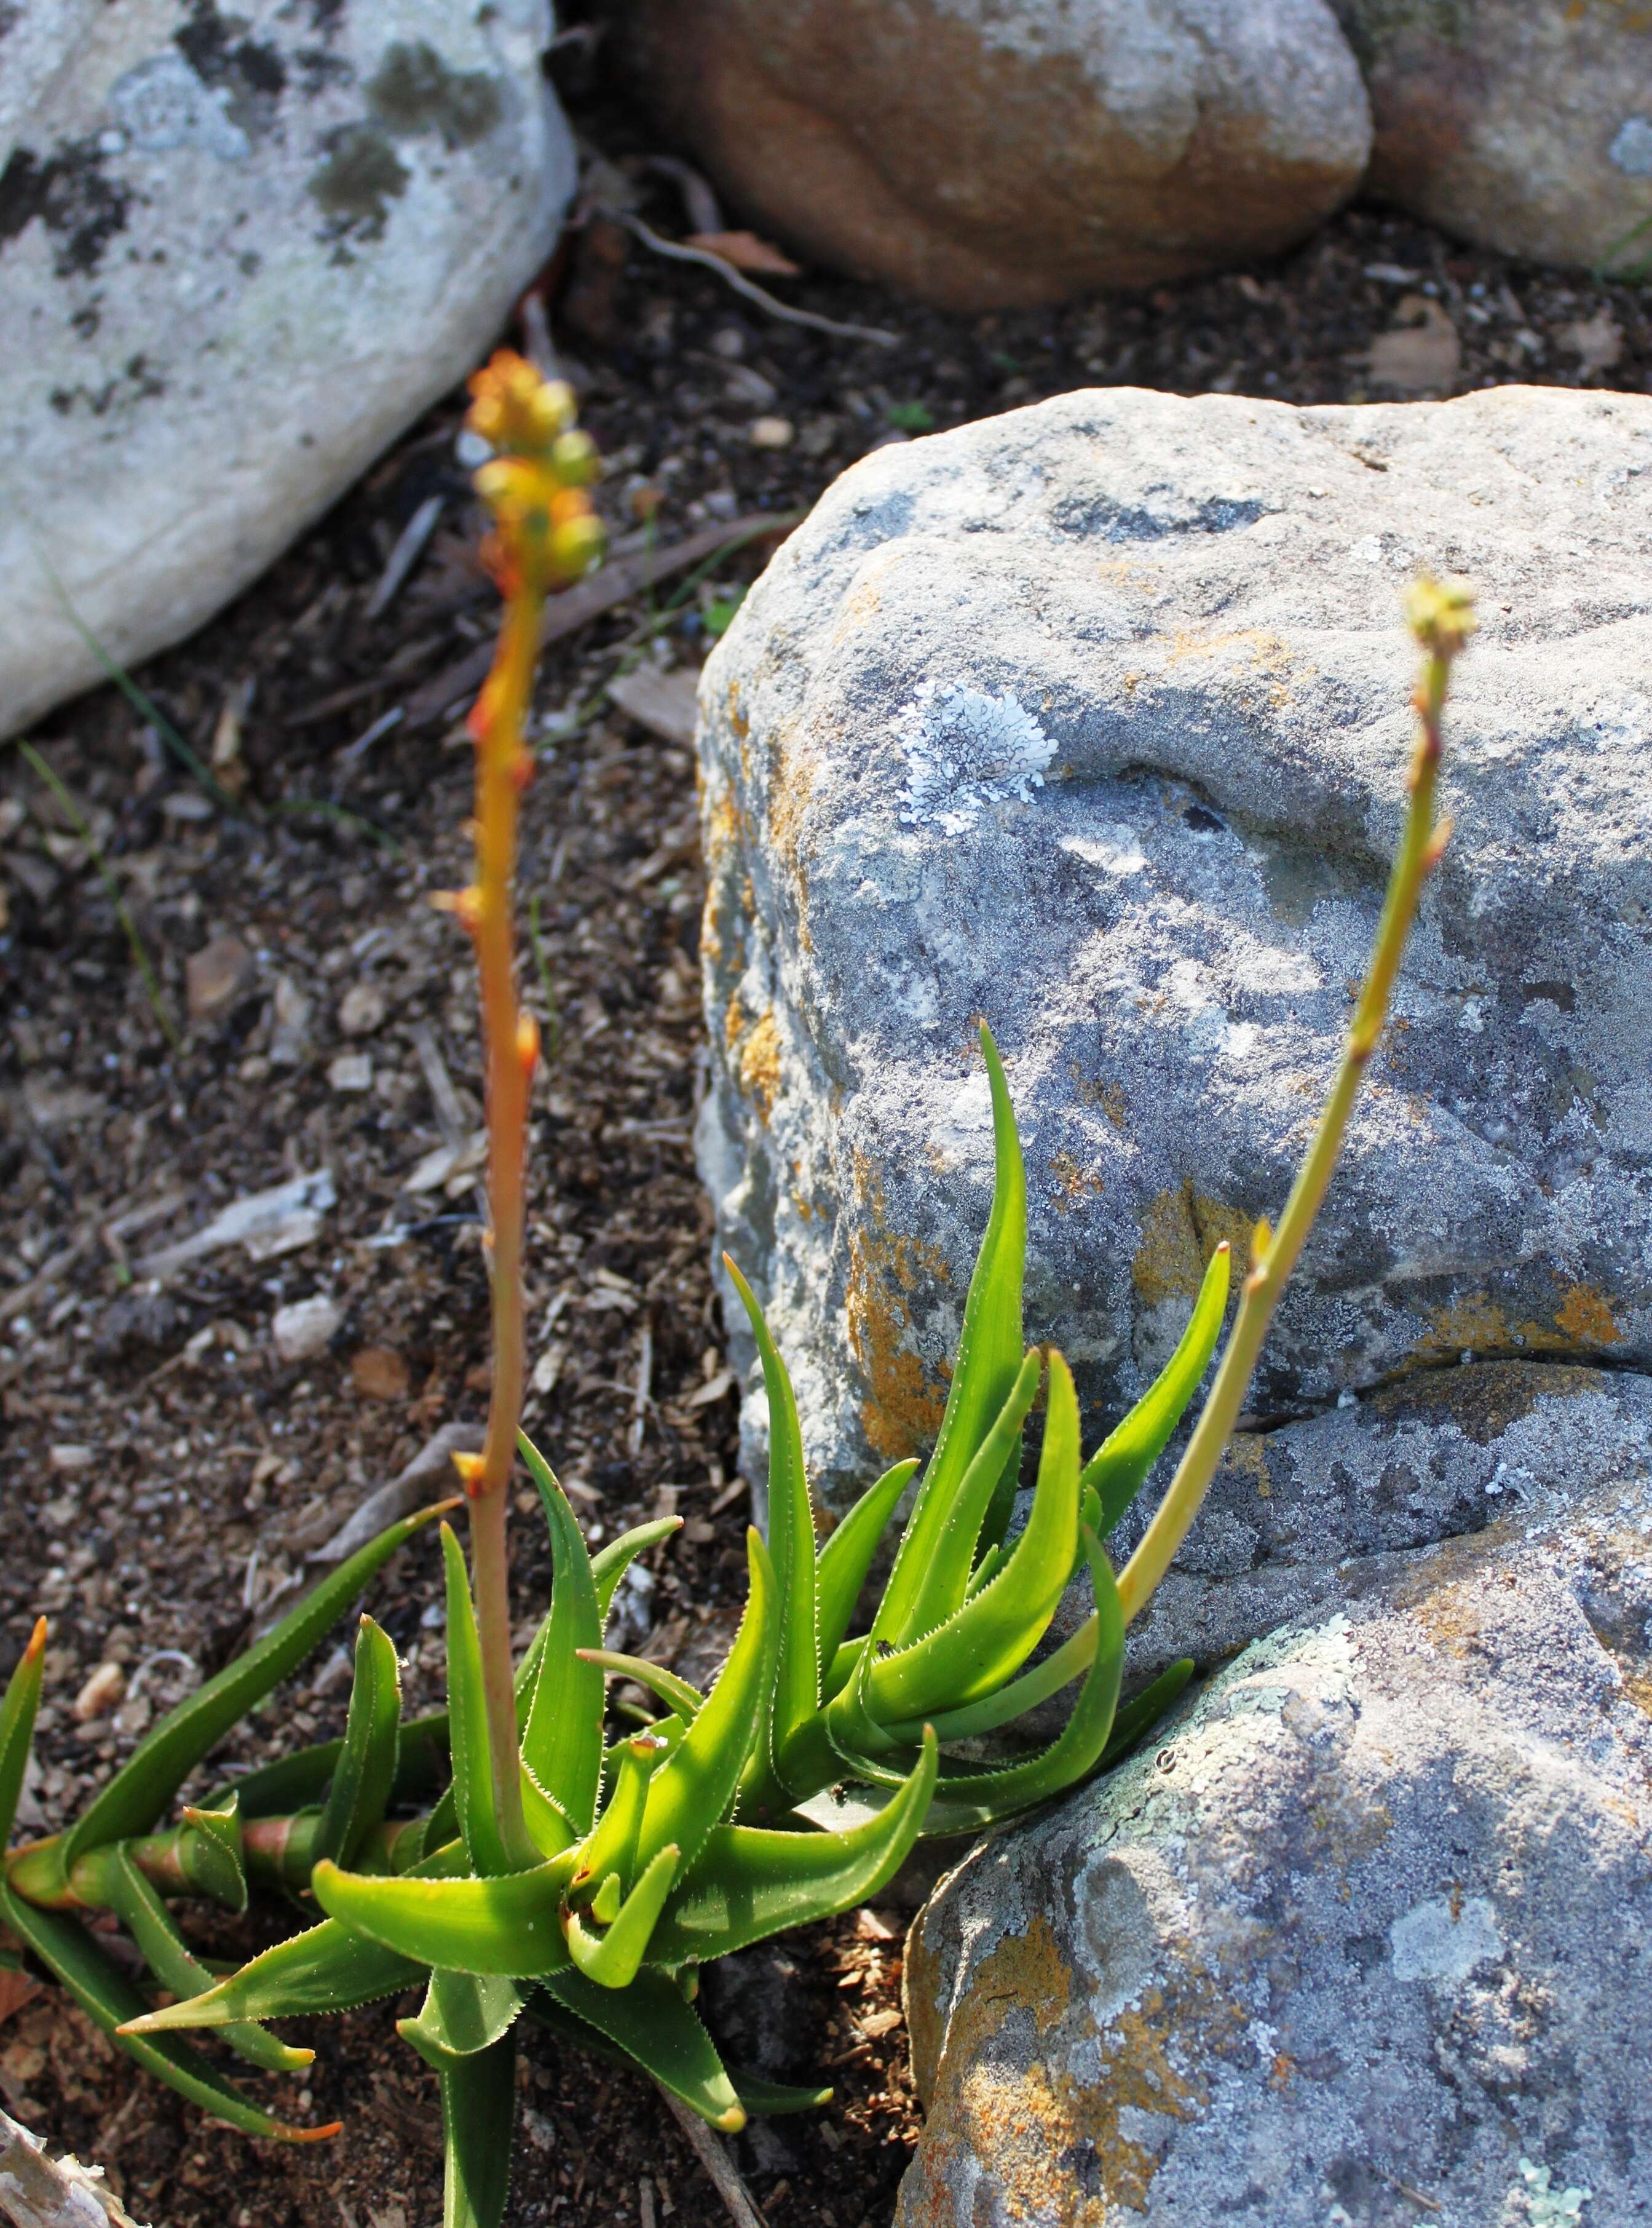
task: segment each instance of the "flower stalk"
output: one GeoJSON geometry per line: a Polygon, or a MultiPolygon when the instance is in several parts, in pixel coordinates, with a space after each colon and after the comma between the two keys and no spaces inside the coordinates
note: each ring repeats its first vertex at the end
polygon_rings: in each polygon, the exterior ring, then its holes
{"type": "Polygon", "coordinates": [[[573,430],[574,399],[566,384],[544,381],[522,357],[503,351],[472,378],[470,424],[497,452],[476,475],[476,488],[493,515],[493,531],[483,552],[507,605],[493,666],[468,721],[476,752],[475,878],[469,888],[438,900],[471,935],[478,966],[489,1145],[489,1252],[493,1361],[486,1437],[481,1454],[455,1456],[470,1506],[472,1564],[490,1758],[501,1839],[513,1862],[524,1867],[539,1860],[522,1815],[509,1603],[508,1507],[526,1380],[522,1249],[527,1118],[532,1079],[540,1050],[538,1025],[517,1001],[512,908],[522,797],[534,768],[526,735],[545,598],[582,575],[600,549],[601,532],[585,490],[596,469],[590,439],[573,430]]]}
{"type": "Polygon", "coordinates": [[[1276,1231],[1261,1221],[1253,1234],[1252,1264],[1215,1380],[1174,1478],[1138,1546],[1118,1577],[1118,1591],[1127,1623],[1143,1609],[1164,1576],[1196,1515],[1237,1421],[1268,1327],[1329,1187],[1363,1074],[1380,1038],[1399,967],[1425,882],[1444,850],[1451,823],[1436,817],[1443,714],[1452,666],[1475,626],[1471,596],[1463,584],[1421,579],[1407,598],[1407,620],[1425,656],[1414,701],[1419,730],[1407,781],[1409,804],[1371,959],[1336,1077],[1276,1231]]]}

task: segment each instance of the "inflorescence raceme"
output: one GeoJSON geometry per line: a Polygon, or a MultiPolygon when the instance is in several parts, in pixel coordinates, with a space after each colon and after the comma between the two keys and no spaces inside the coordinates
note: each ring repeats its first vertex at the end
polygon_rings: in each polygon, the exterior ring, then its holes
{"type": "MultiPolygon", "coordinates": [[[[474,942],[480,980],[487,1092],[494,1363],[488,1434],[480,1455],[458,1458],[464,1495],[392,1527],[327,1578],[262,1639],[159,1722],[72,1827],[9,1855],[0,1900],[14,1944],[51,1972],[123,2050],[214,2116],[253,2134],[304,2142],[336,2130],[295,2126],[262,2107],[185,2036],[203,2030],[261,2072],[298,2071],[313,2054],[279,2040],[266,2021],[343,2010],[422,1986],[423,2007],[398,2030],[437,2072],[443,2103],[447,2228],[496,2228],[508,2195],[518,2028],[524,2017],[640,2070],[719,2129],[829,2097],[726,2068],[694,2005],[701,1966],[769,1935],[874,1898],[923,1834],[983,1828],[1053,1799],[1128,1751],[1172,1702],[1193,1668],[1183,1661],[1122,1703],[1124,1636],[1186,1535],[1236,1418],[1267,1324],[1324,1194],[1426,878],[1444,842],[1435,812],[1444,688],[1473,620],[1460,587],[1419,585],[1408,613],[1425,656],[1407,815],[1368,974],[1335,1083],[1277,1230],[1259,1224],[1226,1350],[1176,1470],[1134,1553],[1117,1576],[1104,1544],[1142,1488],[1204,1377],[1227,1314],[1229,1251],[1213,1251],[1184,1337],[1157,1380],[1087,1460],[1066,1361],[1023,1339],[1026,1183],[1007,1079],[990,1033],[981,1030],[995,1116],[996,1181],[945,1409],[868,1626],[854,1633],[857,1604],[919,1463],[895,1464],[818,1545],[793,1390],[755,1297],[730,1261],[760,1353],[771,1418],[768,1539],[747,1533],[748,1601],[728,1659],[704,1693],[668,1669],[605,1647],[608,1610],[627,1566],[676,1528],[672,1518],[633,1530],[592,1556],[551,1468],[522,1433],[523,1162],[537,1034],[516,1002],[511,919],[519,800],[531,766],[525,732],[545,596],[579,578],[601,545],[586,490],[597,465],[566,390],[503,354],[475,378],[471,423],[496,451],[477,480],[494,519],[488,554],[506,602],[496,663],[470,723],[477,747],[476,880],[447,903],[474,942]],[[361,1618],[345,1733],[236,1777],[163,1823],[184,1783],[221,1739],[305,1659],[394,1552],[429,1521],[465,1508],[471,1558],[443,1523],[448,1708],[404,1719],[395,1647],[369,1616],[361,1618]],[[520,1662],[510,1654],[506,1528],[509,1479],[518,1455],[537,1486],[554,1559],[550,1606],[520,1662]],[[289,1898],[305,1924],[226,1978],[189,1949],[174,1906],[196,1898],[239,1911],[254,1890],[289,1898]],[[1063,1730],[1049,1745],[979,1761],[979,1746],[1066,1688],[1075,1689],[1063,1730]],[[1035,1662],[1061,1595],[1076,1580],[1092,1604],[1079,1629],[1035,1662]],[[607,1690],[613,1679],[640,1685],[659,1706],[650,1722],[617,1731],[607,1690]],[[140,1984],[80,1921],[111,1911],[142,1957],[140,1984]],[[1041,1392],[1043,1415],[1025,1523],[1011,1536],[1023,1442],[1041,1392]]],[[[20,1796],[44,1668],[42,1620],[0,1704],[0,1844],[20,1796]]]]}

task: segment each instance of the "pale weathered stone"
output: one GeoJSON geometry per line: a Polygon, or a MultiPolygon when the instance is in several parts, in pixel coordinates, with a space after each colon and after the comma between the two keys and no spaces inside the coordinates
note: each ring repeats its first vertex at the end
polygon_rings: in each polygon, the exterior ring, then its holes
{"type": "MultiPolygon", "coordinates": [[[[1427,1546],[1550,1504],[1557,1489],[1573,1496],[1622,1476],[1652,1475],[1652,1377],[1553,1363],[1491,1362],[1414,1374],[1358,1403],[1266,1433],[1244,1433],[1232,1443],[1195,1524],[1165,1579],[1130,1632],[1130,1675],[1142,1679],[1185,1655],[1207,1670],[1278,1625],[1342,1607],[1368,1583],[1374,1559],[1427,1546]]],[[[1113,1546],[1120,1559],[1139,1536],[1154,1498],[1150,1490],[1124,1521],[1113,1546]]],[[[1075,1590],[1057,1620],[1057,1638],[1089,1611],[1093,1602],[1075,1590]]]]}
{"type": "Polygon", "coordinates": [[[1151,283],[1272,252],[1303,236],[1355,188],[1369,151],[1369,109],[1355,63],[1324,0],[642,0],[627,19],[637,73],[658,112],[743,211],[810,257],[957,309],[1053,301],[1098,285],[1151,283]]]}
{"type": "Polygon", "coordinates": [[[548,24],[542,0],[456,10],[426,0],[355,0],[304,8],[258,0],[232,16],[208,0],[133,0],[84,11],[62,0],[35,11],[22,14],[26,68],[10,78],[15,26],[0,37],[0,733],[21,727],[103,671],[65,605],[112,656],[127,663],[183,636],[253,578],[406,425],[475,363],[552,243],[574,175],[572,144],[538,67],[548,24]]]}
{"type": "MultiPolygon", "coordinates": [[[[1463,663],[1450,719],[1444,802],[1457,825],[1399,983],[1396,1023],[1365,1085],[1343,1164],[1269,1342],[1252,1405],[1271,1416],[1462,1355],[1652,1361],[1652,951],[1643,803],[1652,757],[1652,399],[1505,388],[1444,404],[1301,409],[1239,399],[1087,392],[872,456],[843,477],[771,565],[705,669],[701,739],[710,892],[704,944],[713,1062],[701,1152],[725,1244],[752,1278],[797,1378],[808,1451],[832,1503],[933,1431],[990,1189],[989,1103],[972,1027],[984,1015],[1003,1047],[1030,1170],[1029,1337],[1054,1339],[1076,1364],[1090,1444],[1169,1349],[1210,1247],[1280,1207],[1338,1052],[1401,818],[1416,657],[1400,618],[1404,586],[1422,567],[1467,573],[1480,588],[1482,630],[1463,663]]],[[[747,1461],[761,1458],[763,1405],[747,1394],[747,1461]]]]}
{"type": "Polygon", "coordinates": [[[1364,70],[1377,130],[1368,184],[1377,192],[1469,240],[1545,261],[1626,268],[1652,255],[1652,234],[1635,228],[1652,226],[1652,11],[1616,0],[1331,0],[1364,70]]]}
{"type": "Polygon", "coordinates": [[[1474,1539],[1376,1563],[1348,1606],[1258,1641],[1130,1763],[1047,1815],[987,1842],[940,1888],[915,1926],[905,1969],[914,2067],[928,2122],[902,2193],[899,2228],[1387,2228],[1434,2221],[1457,2228],[1633,2228],[1652,2218],[1652,2094],[1644,2078],[1647,1962],[1652,1940],[1652,1494],[1644,1476],[1507,1520],[1474,1539]]]}

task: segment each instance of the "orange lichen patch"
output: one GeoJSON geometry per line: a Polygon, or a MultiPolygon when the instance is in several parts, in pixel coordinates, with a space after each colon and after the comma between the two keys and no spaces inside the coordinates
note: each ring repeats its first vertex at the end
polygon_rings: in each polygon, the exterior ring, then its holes
{"type": "Polygon", "coordinates": [[[1271,681],[1268,699],[1276,708],[1290,702],[1291,692],[1284,676],[1300,664],[1282,637],[1270,631],[1250,629],[1222,631],[1183,628],[1173,631],[1163,666],[1168,672],[1184,662],[1197,660],[1248,663],[1252,672],[1271,681]]]}
{"type": "Polygon", "coordinates": [[[853,1157],[854,1189],[865,1211],[865,1224],[851,1235],[849,1267],[845,1295],[845,1321],[849,1344],[867,1387],[860,1418],[869,1444],[888,1462],[920,1451],[937,1432],[944,1412],[948,1371],[930,1372],[908,1342],[912,1323],[908,1296],[923,1279],[950,1283],[950,1268],[938,1248],[887,1232],[885,1194],[875,1165],[858,1149],[853,1157]]]}
{"type": "Polygon", "coordinates": [[[750,835],[746,815],[739,804],[732,785],[725,785],[711,801],[703,818],[702,844],[708,868],[714,870],[733,850],[750,835]]]}
{"type": "Polygon", "coordinates": [[[1581,1345],[1599,1348],[1620,1342],[1623,1335],[1617,1325],[1608,1300],[1598,1289],[1585,1285],[1570,1285],[1554,1319],[1558,1327],[1581,1345]]]}
{"type": "Polygon", "coordinates": [[[1533,1319],[1512,1321],[1503,1309],[1485,1294],[1467,1294],[1431,1315],[1428,1329],[1412,1348],[1411,1360],[1425,1363],[1468,1352],[1484,1356],[1514,1356],[1534,1354],[1572,1354],[1598,1350],[1621,1341],[1623,1335],[1617,1325],[1609,1300],[1594,1286],[1573,1284],[1562,1288],[1560,1302],[1549,1324],[1533,1319]]]}
{"type": "Polygon", "coordinates": [[[732,1057],[749,1023],[737,993],[731,996],[725,1012],[723,1029],[726,1049],[732,1057]]]}
{"type": "Polygon", "coordinates": [[[868,1443],[887,1463],[919,1452],[937,1434],[944,1409],[944,1379],[926,1370],[923,1360],[906,1342],[912,1324],[906,1296],[915,1288],[920,1271],[944,1277],[945,1264],[935,1248],[857,1230],[852,1236],[844,1313],[848,1341],[868,1388],[859,1412],[868,1443]]]}
{"type": "Polygon", "coordinates": [[[1081,1104],[1098,1106],[1117,1130],[1124,1134],[1127,1126],[1127,1103],[1122,1085],[1115,1080],[1103,1080],[1086,1075],[1076,1061],[1069,1062],[1069,1072],[1073,1080],[1075,1094],[1081,1104]]]}
{"type": "Polygon", "coordinates": [[[1195,1973],[1146,1992],[1138,2004],[1098,2027],[1086,2005],[1074,2003],[1072,1975],[1047,1921],[1040,1917],[1023,1935],[1005,1937],[970,1976],[967,1992],[955,2009],[932,2081],[922,2080],[935,2056],[933,1985],[918,1935],[908,1990],[916,2077],[930,2094],[924,2154],[907,2189],[927,2202],[937,2225],[945,2220],[946,2154],[966,2152],[986,2163],[1009,2217],[1103,2228],[1118,2207],[1143,2212],[1159,2161],[1155,2148],[1137,2138],[1143,2112],[1180,2122],[1194,2118],[1205,2103],[1204,2085],[1171,2063],[1171,2043],[1224,2050],[1242,2033],[1243,2014],[1195,1973]],[[991,2047],[1011,2019],[1030,2019],[1034,2041],[1061,2051],[1094,2034],[1098,2045],[1096,2076],[1083,2082],[1020,2046],[1021,2063],[1006,2063],[1004,2049],[991,2047]],[[1072,2170],[1075,2151],[1088,2161],[1082,2185],[1072,2170]],[[1129,2135],[1121,2124],[1128,2111],[1134,2125],[1129,2135]]]}
{"type": "Polygon", "coordinates": [[[739,680],[733,680],[728,685],[727,709],[729,723],[736,736],[744,740],[749,733],[750,721],[740,704],[740,691],[739,680]]]}
{"type": "Polygon", "coordinates": [[[1066,1213],[1085,1198],[1098,1196],[1105,1191],[1105,1184],[1100,1175],[1093,1170],[1085,1170],[1072,1155],[1063,1152],[1053,1156],[1048,1167],[1060,1193],[1054,1202],[1060,1212],[1066,1213]]]}
{"type": "Polygon", "coordinates": [[[757,1105],[765,1125],[772,1116],[781,1086],[779,1034],[772,1008],[758,1019],[740,1047],[738,1072],[741,1089],[757,1105]]]}
{"type": "Polygon", "coordinates": [[[1143,1303],[1150,1308],[1173,1297],[1191,1299],[1197,1294],[1204,1271],[1220,1242],[1226,1239],[1233,1247],[1234,1279],[1241,1280],[1248,1270],[1252,1224],[1247,1216],[1207,1195],[1196,1194],[1189,1179],[1177,1190],[1158,1194],[1143,1215],[1142,1240],[1132,1264],[1132,1280],[1143,1303]]]}
{"type": "Polygon", "coordinates": [[[1258,1499],[1271,1498],[1273,1488],[1268,1463],[1266,1442],[1260,1434],[1246,1431],[1236,1434],[1231,1440],[1222,1457],[1223,1469],[1240,1474],[1253,1482],[1258,1499]]]}

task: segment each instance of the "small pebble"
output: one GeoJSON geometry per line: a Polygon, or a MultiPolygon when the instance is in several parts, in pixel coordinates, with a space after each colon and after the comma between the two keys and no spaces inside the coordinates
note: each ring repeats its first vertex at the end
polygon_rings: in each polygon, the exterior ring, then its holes
{"type": "Polygon", "coordinates": [[[49,1454],[50,1466],[54,1472],[66,1475],[80,1473],[90,1468],[94,1461],[93,1450],[90,1447],[76,1444],[59,1444],[51,1447],[49,1454]]]}
{"type": "Polygon", "coordinates": [[[748,439],[752,445],[758,448],[777,451],[789,447],[794,437],[794,426],[790,419],[779,416],[764,415],[753,420],[748,430],[748,439]]]}
{"type": "Polygon", "coordinates": [[[285,1363],[301,1363],[314,1359],[325,1349],[343,1320],[344,1309],[330,1296],[318,1294],[278,1308],[272,1319],[271,1333],[279,1359],[285,1363]]]}
{"type": "Polygon", "coordinates": [[[369,983],[357,983],[345,994],[338,1010],[338,1023],[343,1034],[351,1037],[368,1034],[377,1029],[384,1020],[387,1007],[385,993],[378,985],[369,983]]]}
{"type": "Polygon", "coordinates": [[[371,1089],[373,1079],[373,1064],[370,1055],[363,1052],[342,1053],[333,1059],[327,1070],[327,1079],[331,1089],[340,1093],[362,1093],[371,1089]]]}
{"type": "Polygon", "coordinates": [[[187,1009],[191,1021],[209,1020],[230,1009],[252,987],[258,971],[253,953],[239,938],[226,934],[211,940],[187,960],[185,972],[187,1009]]]}
{"type": "Polygon", "coordinates": [[[357,1352],[351,1363],[351,1377],[355,1391],[363,1397],[393,1402],[407,1399],[411,1390],[411,1373],[406,1360],[394,1350],[382,1348],[368,1348],[357,1352]]]}
{"type": "Polygon", "coordinates": [[[125,1689],[125,1674],[120,1664],[104,1661],[90,1674],[73,1703],[73,1715],[79,1723],[89,1723],[109,1711],[121,1700],[125,1689]]]}

